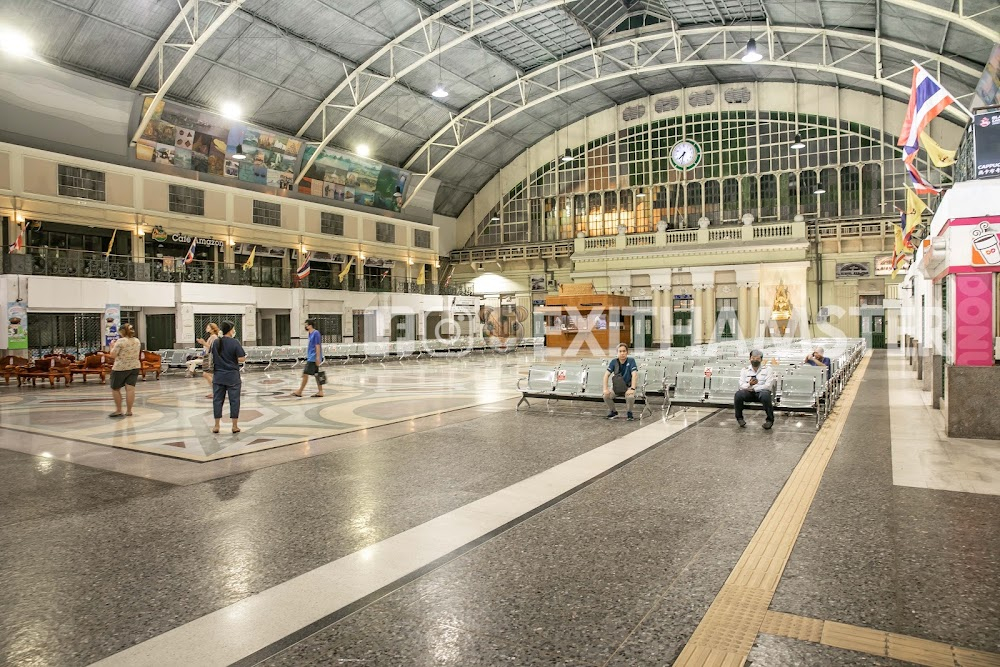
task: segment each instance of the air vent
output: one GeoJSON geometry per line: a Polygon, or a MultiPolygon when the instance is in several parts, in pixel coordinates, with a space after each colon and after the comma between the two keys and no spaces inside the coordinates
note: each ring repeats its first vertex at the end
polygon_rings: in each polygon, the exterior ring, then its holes
{"type": "Polygon", "coordinates": [[[676,110],[679,106],[679,97],[675,96],[670,96],[657,99],[655,102],[654,109],[656,113],[663,113],[676,110]]]}
{"type": "Polygon", "coordinates": [[[626,122],[637,120],[643,118],[646,112],[646,107],[643,105],[633,105],[635,106],[626,107],[622,113],[622,120],[626,122]]]}
{"type": "Polygon", "coordinates": [[[749,102],[751,98],[751,93],[749,89],[745,87],[739,88],[729,88],[724,93],[724,99],[727,103],[734,104],[745,104],[749,102]]]}
{"type": "Polygon", "coordinates": [[[689,106],[694,107],[699,107],[712,105],[714,103],[715,95],[711,89],[699,92],[691,93],[689,97],[689,106]]]}

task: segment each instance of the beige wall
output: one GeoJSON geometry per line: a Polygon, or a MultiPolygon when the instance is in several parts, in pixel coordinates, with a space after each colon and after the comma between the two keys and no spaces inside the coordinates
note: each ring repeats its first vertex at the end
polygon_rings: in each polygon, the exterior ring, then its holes
{"type": "Polygon", "coordinates": [[[169,208],[169,190],[168,183],[160,181],[147,179],[144,183],[143,195],[144,197],[144,207],[151,210],[163,212],[168,212],[169,208]]]}
{"type": "Polygon", "coordinates": [[[108,204],[116,206],[129,207],[134,207],[134,182],[132,176],[125,174],[120,174],[111,172],[106,174],[106,200],[108,204]]]}
{"type": "Polygon", "coordinates": [[[252,224],[253,199],[242,196],[234,196],[234,204],[233,217],[235,222],[245,224],[252,224]]]}
{"type": "Polygon", "coordinates": [[[221,220],[227,219],[227,197],[225,193],[211,190],[207,190],[204,197],[205,205],[205,217],[210,219],[221,220]]]}
{"type": "Polygon", "coordinates": [[[8,153],[0,152],[0,189],[11,189],[10,155],[8,153]]]}
{"type": "Polygon", "coordinates": [[[44,195],[57,195],[57,164],[49,161],[26,157],[23,162],[24,166],[24,191],[44,195]]]}

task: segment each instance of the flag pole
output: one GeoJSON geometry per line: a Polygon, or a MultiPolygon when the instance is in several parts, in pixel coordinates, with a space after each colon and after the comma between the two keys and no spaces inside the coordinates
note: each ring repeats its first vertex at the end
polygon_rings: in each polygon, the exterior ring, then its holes
{"type": "MultiPolygon", "coordinates": [[[[930,74],[930,72],[915,60],[911,60],[911,63],[915,66],[923,70],[934,83],[943,90],[950,93],[947,89],[930,74]]],[[[956,98],[952,96],[955,105],[963,111],[971,120],[975,116],[956,98]]]]}

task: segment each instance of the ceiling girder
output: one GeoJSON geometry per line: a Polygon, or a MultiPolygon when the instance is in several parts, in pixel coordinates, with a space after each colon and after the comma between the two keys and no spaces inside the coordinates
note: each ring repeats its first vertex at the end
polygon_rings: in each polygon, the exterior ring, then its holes
{"type": "Polygon", "coordinates": [[[297,134],[301,137],[330,104],[348,105],[348,110],[332,129],[327,131],[310,159],[305,162],[294,183],[299,183],[321,152],[363,108],[400,79],[447,50],[508,23],[565,5],[572,0],[550,0],[530,7],[516,2],[513,11],[487,22],[474,22],[475,6],[487,0],[461,0],[448,5],[438,12],[423,19],[380,49],[341,81],[307,120],[297,134]],[[413,52],[413,45],[402,47],[403,41],[421,32],[424,32],[426,49],[423,55],[406,67],[396,70],[393,55],[395,49],[400,48],[413,52]],[[458,34],[446,43],[439,43],[445,29],[456,31],[453,20],[446,24],[442,21],[444,16],[458,8],[469,7],[470,24],[467,30],[458,34]],[[389,56],[389,75],[373,77],[378,86],[370,87],[373,78],[369,70],[378,62],[389,56]],[[432,38],[436,23],[439,31],[437,47],[432,38]],[[348,94],[345,100],[342,94],[346,90],[348,94]]]}
{"type": "MultiPolygon", "coordinates": [[[[641,74],[647,74],[694,67],[730,66],[741,62],[733,57],[702,60],[683,59],[679,52],[664,58],[669,62],[658,62],[655,56],[641,56],[637,46],[666,41],[658,48],[646,48],[647,53],[659,54],[678,47],[679,38],[704,37],[720,46],[732,39],[732,34],[739,34],[741,40],[751,28],[733,26],[721,29],[713,26],[648,34],[594,47],[533,71],[473,103],[443,126],[407,161],[404,168],[411,169],[423,158],[424,175],[431,176],[446,162],[470,143],[499,124],[526,110],[567,93],[605,81],[641,74]],[[601,66],[603,52],[626,49],[634,55],[629,67],[613,70],[601,66]],[[550,73],[556,74],[555,84],[535,84],[532,80],[550,73]],[[562,73],[565,69],[583,79],[572,83],[565,82],[562,73]]],[[[863,45],[850,55],[868,51],[897,50],[975,78],[980,75],[977,70],[961,62],[918,47],[865,34],[791,26],[768,26],[768,33],[807,35],[810,41],[819,38],[825,45],[830,37],[863,45]]],[[[909,81],[900,82],[879,75],[875,66],[871,72],[850,70],[832,65],[788,60],[786,53],[778,59],[762,62],[756,65],[813,71],[876,83],[903,96],[909,94],[909,81]]],[[[964,119],[964,115],[950,109],[945,112],[964,119]]],[[[621,63],[631,56],[620,55],[614,62],[621,63]]],[[[413,195],[427,179],[422,179],[409,196],[413,195]]],[[[903,70],[891,76],[897,76],[910,70],[903,70]]]]}
{"type": "MultiPolygon", "coordinates": [[[[131,144],[137,143],[156,111],[157,107],[173,84],[179,77],[185,68],[194,58],[200,48],[209,40],[219,27],[227,21],[240,7],[247,0],[232,0],[225,8],[197,37],[184,51],[184,53],[167,78],[161,81],[151,103],[142,118],[131,140],[131,144]]],[[[195,10],[200,0],[190,0],[188,4],[193,5],[195,10]]],[[[180,14],[185,14],[183,7],[180,14]]]]}

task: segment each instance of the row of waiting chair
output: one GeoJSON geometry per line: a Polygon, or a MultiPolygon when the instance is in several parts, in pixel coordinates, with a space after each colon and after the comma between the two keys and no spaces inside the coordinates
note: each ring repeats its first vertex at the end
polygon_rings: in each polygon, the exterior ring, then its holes
{"type": "MultiPolygon", "coordinates": [[[[360,343],[323,343],[324,358],[328,360],[338,360],[346,364],[351,361],[366,362],[370,360],[382,361],[391,358],[401,361],[407,358],[418,358],[422,356],[502,349],[496,340],[470,336],[447,339],[360,343]]],[[[274,364],[290,363],[293,367],[305,361],[307,353],[306,346],[244,346],[247,365],[263,365],[266,371],[274,364]]],[[[190,359],[202,356],[203,348],[159,350],[165,368],[184,368],[190,359]]],[[[532,347],[543,344],[542,338],[525,338],[518,341],[519,347],[532,347]]]]}
{"type": "MultiPolygon", "coordinates": [[[[663,396],[662,408],[668,412],[672,406],[732,406],[746,359],[733,356],[708,358],[696,353],[690,358],[662,355],[641,355],[635,402],[646,405],[653,396],[663,396]]],[[[778,377],[775,388],[774,404],[777,410],[815,413],[817,428],[829,411],[865,351],[864,341],[859,340],[831,341],[847,350],[832,360],[830,369],[803,364],[806,344],[790,350],[771,350],[772,355],[764,355],[775,362],[771,365],[778,377]]],[[[603,374],[610,359],[589,359],[556,366],[531,366],[526,377],[519,379],[517,387],[522,394],[517,410],[531,398],[554,399],[603,400],[603,374]]]]}

